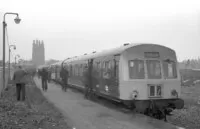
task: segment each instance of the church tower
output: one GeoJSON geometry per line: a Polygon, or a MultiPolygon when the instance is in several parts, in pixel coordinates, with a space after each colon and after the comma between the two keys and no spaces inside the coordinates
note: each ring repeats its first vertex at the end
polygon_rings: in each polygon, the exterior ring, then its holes
{"type": "Polygon", "coordinates": [[[32,51],[32,60],[33,64],[37,66],[42,65],[46,64],[45,63],[45,52],[44,45],[43,41],[37,40],[33,40],[32,51]]]}

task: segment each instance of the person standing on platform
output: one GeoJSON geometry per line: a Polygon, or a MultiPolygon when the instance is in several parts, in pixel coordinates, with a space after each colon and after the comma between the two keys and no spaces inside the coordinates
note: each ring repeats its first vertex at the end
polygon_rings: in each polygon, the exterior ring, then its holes
{"type": "Polygon", "coordinates": [[[47,91],[48,85],[47,86],[48,76],[48,72],[44,67],[41,72],[42,86],[43,91],[47,91]]]}
{"type": "Polygon", "coordinates": [[[48,69],[48,80],[49,84],[51,80],[51,71],[49,67],[48,69]]]}
{"type": "Polygon", "coordinates": [[[89,66],[85,66],[83,74],[84,78],[83,82],[84,80],[83,84],[84,82],[85,88],[85,93],[84,97],[88,99],[89,98],[90,98],[91,87],[90,82],[91,81],[90,74],[90,68],[89,67],[91,66],[87,65],[89,66]]]}
{"type": "Polygon", "coordinates": [[[69,74],[67,69],[66,68],[62,68],[60,72],[60,75],[62,79],[63,84],[62,88],[66,93],[68,85],[68,80],[69,74]]]}
{"type": "Polygon", "coordinates": [[[25,100],[25,82],[26,84],[25,80],[26,79],[24,79],[27,74],[25,71],[26,70],[23,70],[21,66],[18,66],[18,69],[14,72],[13,79],[13,80],[16,85],[16,92],[17,100],[20,101],[20,99],[23,101],[25,100]],[[22,95],[20,98],[20,92],[22,95]]]}

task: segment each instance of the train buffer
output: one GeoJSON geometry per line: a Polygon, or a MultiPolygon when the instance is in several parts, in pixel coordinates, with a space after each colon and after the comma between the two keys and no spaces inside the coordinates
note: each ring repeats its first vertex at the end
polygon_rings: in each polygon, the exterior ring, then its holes
{"type": "MultiPolygon", "coordinates": [[[[44,96],[58,108],[64,115],[65,116],[68,123],[69,124],[76,129],[183,129],[185,128],[178,127],[169,123],[151,118],[140,114],[128,114],[121,111],[118,111],[110,108],[104,105],[102,105],[97,102],[93,102],[86,99],[84,99],[83,94],[79,93],[80,92],[75,92],[69,89],[66,93],[61,90],[61,87],[54,83],[48,83],[48,90],[47,92],[43,92],[44,96]]],[[[36,77],[35,76],[34,80],[37,86],[42,90],[41,85],[41,80],[40,80],[36,77]]]]}

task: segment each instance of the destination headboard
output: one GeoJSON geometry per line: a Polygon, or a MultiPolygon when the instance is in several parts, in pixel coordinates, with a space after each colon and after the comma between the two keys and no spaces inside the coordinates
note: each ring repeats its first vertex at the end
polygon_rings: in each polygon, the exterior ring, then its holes
{"type": "Polygon", "coordinates": [[[144,52],[144,57],[147,58],[159,58],[160,56],[159,52],[144,52]]]}

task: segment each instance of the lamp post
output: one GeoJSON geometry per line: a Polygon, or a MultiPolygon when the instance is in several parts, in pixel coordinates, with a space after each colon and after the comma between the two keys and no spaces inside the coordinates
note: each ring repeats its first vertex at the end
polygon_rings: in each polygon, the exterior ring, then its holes
{"type": "Polygon", "coordinates": [[[20,55],[16,55],[15,58],[15,66],[17,62],[16,61],[17,57],[20,58],[20,55]]]}
{"type": "Polygon", "coordinates": [[[10,57],[11,47],[12,49],[12,46],[15,51],[16,47],[15,45],[9,45],[9,64],[8,68],[9,66],[9,71],[8,76],[9,74],[9,81],[10,79],[10,57]]]}
{"type": "Polygon", "coordinates": [[[18,16],[18,13],[16,13],[8,12],[4,14],[3,21],[3,90],[5,87],[5,29],[7,25],[5,21],[5,18],[7,14],[16,15],[16,18],[14,20],[16,24],[19,24],[21,20],[18,16]]]}

